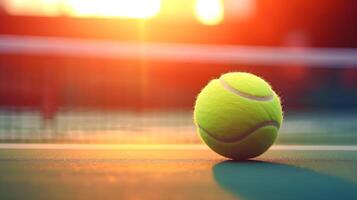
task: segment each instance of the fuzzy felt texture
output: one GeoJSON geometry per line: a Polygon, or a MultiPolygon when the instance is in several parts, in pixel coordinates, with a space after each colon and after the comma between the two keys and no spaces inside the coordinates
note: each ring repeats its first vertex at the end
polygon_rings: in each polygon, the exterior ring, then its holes
{"type": "Polygon", "coordinates": [[[200,93],[197,98],[194,111],[194,120],[200,135],[204,142],[212,149],[223,156],[235,159],[245,159],[257,156],[264,152],[272,145],[276,138],[277,132],[282,123],[283,118],[281,105],[279,97],[272,89],[269,84],[262,79],[254,75],[247,73],[234,72],[222,75],[219,79],[215,79],[209,82],[207,86],[200,93]]]}

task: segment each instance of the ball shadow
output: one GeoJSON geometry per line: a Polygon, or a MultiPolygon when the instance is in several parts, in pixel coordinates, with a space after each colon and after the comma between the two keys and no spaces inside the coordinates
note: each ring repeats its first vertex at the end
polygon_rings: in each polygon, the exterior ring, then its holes
{"type": "Polygon", "coordinates": [[[289,199],[293,200],[310,199],[322,199],[326,200],[331,199],[357,199],[357,185],[339,178],[332,176],[323,174],[310,170],[283,164],[279,164],[267,162],[253,161],[238,162],[234,161],[225,161],[215,165],[212,170],[215,181],[224,189],[230,192],[239,198],[252,200],[263,199],[289,199]]]}

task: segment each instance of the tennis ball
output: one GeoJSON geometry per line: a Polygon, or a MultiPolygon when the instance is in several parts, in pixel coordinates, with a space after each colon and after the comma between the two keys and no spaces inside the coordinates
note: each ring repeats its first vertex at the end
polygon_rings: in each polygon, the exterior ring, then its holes
{"type": "Polygon", "coordinates": [[[201,139],[215,152],[225,157],[238,160],[242,160],[252,158],[262,154],[273,144],[277,136],[277,133],[282,123],[283,117],[281,104],[278,95],[274,92],[269,84],[261,78],[249,73],[237,72],[233,72],[222,75],[219,79],[215,79],[209,82],[207,86],[203,88],[197,98],[194,110],[194,121],[201,139]]]}

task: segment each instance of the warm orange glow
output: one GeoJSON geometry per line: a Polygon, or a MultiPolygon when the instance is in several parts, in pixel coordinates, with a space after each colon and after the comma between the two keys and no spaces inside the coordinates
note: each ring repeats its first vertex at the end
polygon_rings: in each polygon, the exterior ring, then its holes
{"type": "Polygon", "coordinates": [[[52,16],[67,15],[77,17],[106,17],[139,18],[144,19],[156,16],[159,12],[161,7],[161,0],[5,0],[3,4],[5,11],[14,15],[29,15],[52,16]]]}
{"type": "Polygon", "coordinates": [[[256,0],[233,0],[231,1],[227,1],[226,6],[227,12],[230,13],[230,16],[235,17],[238,19],[246,19],[253,16],[255,14],[256,8],[256,0]]]}
{"type": "Polygon", "coordinates": [[[196,0],[195,11],[196,16],[198,20],[202,23],[206,25],[216,25],[222,22],[223,21],[224,13],[224,8],[222,0],[196,0]]]}
{"type": "Polygon", "coordinates": [[[111,17],[141,18],[149,18],[157,15],[160,9],[161,5],[161,0],[68,0],[68,5],[72,10],[72,15],[82,17],[90,16],[111,17]]]}
{"type": "Polygon", "coordinates": [[[56,16],[61,15],[61,8],[62,10],[61,3],[63,1],[55,0],[4,0],[2,3],[4,10],[10,14],[15,15],[31,15],[52,16],[56,16]]]}

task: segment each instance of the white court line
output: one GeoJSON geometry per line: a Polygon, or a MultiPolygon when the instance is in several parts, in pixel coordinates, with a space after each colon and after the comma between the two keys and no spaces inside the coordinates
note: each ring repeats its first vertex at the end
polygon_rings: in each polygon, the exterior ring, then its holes
{"type": "Polygon", "coordinates": [[[290,151],[288,150],[297,151],[357,151],[357,145],[275,145],[273,146],[272,146],[271,150],[281,150],[290,151]]]}
{"type": "MultiPolygon", "coordinates": [[[[201,144],[0,144],[0,150],[3,149],[44,149],[83,150],[87,149],[90,150],[121,150],[119,149],[126,150],[130,149],[135,150],[204,150],[209,148],[205,145],[201,144]]],[[[270,150],[298,151],[357,151],[357,145],[273,145],[270,150]]]]}
{"type": "Polygon", "coordinates": [[[172,149],[173,150],[182,150],[187,149],[191,150],[200,149],[207,149],[206,145],[198,144],[0,144],[0,149],[59,149],[80,150],[84,149],[103,150],[127,149],[148,150],[155,150],[155,149],[159,150],[163,149],[168,150],[172,149]]]}
{"type": "Polygon", "coordinates": [[[24,36],[0,35],[0,54],[6,54],[10,53],[32,55],[54,55],[82,57],[119,58],[132,58],[137,59],[142,57],[166,61],[197,63],[229,63],[263,65],[292,64],[305,64],[309,66],[326,67],[357,67],[357,49],[349,48],[301,48],[279,47],[257,46],[227,45],[184,44],[148,42],[117,42],[101,40],[87,39],[76,39],[52,37],[24,36]]]}

